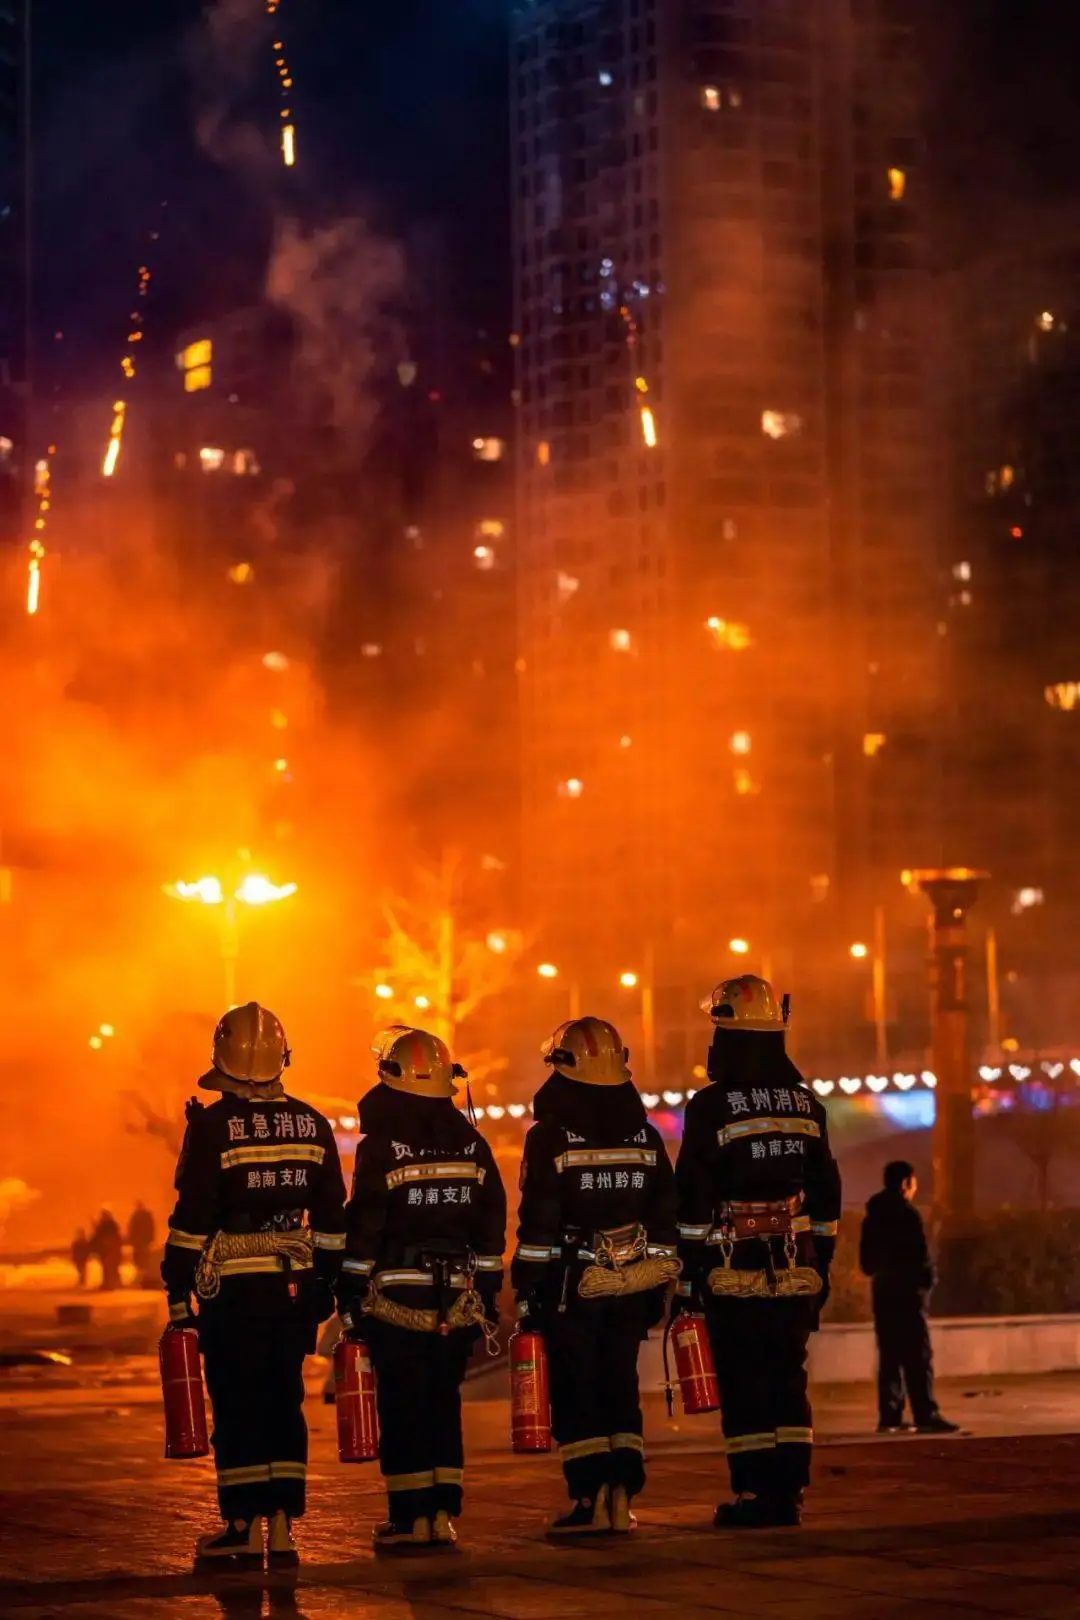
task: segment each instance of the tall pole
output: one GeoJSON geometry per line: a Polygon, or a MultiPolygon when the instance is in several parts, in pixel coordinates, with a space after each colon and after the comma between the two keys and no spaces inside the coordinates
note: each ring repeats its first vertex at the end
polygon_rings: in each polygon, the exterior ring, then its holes
{"type": "Polygon", "coordinates": [[[915,872],[914,879],[932,905],[930,985],[934,1065],[937,1083],[933,1152],[935,1207],[942,1217],[970,1215],[974,1206],[974,1132],[967,974],[967,913],[977,899],[980,881],[988,875],[960,868],[915,872]]]}
{"type": "Polygon", "coordinates": [[[996,931],[991,925],[986,931],[985,959],[987,998],[987,1037],[992,1053],[1000,1053],[1001,1042],[1000,988],[996,931]]]}
{"type": "Polygon", "coordinates": [[[650,1090],[654,1088],[656,1075],[655,989],[654,985],[655,965],[654,949],[651,942],[646,945],[644,954],[641,1011],[644,1070],[645,1081],[650,1090]]]}
{"type": "Polygon", "coordinates": [[[239,949],[239,931],[236,901],[230,898],[225,901],[222,916],[221,951],[224,975],[225,1011],[237,1005],[237,968],[239,949]]]}
{"type": "Polygon", "coordinates": [[[872,991],[875,1031],[875,1055],[877,1067],[883,1072],[888,1065],[886,982],[886,944],[884,907],[879,905],[874,908],[873,928],[872,991]]]}

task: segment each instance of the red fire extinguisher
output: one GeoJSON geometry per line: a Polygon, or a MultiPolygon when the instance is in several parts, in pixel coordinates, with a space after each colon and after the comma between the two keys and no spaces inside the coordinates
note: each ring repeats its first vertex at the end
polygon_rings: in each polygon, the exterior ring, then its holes
{"type": "Polygon", "coordinates": [[[165,1419],[165,1457],[169,1459],[186,1459],[206,1456],[210,1452],[197,1332],[193,1326],[167,1328],[160,1339],[159,1358],[165,1419]]]}
{"type": "Polygon", "coordinates": [[[674,1342],[676,1380],[679,1384],[684,1414],[690,1416],[706,1414],[719,1410],[720,1405],[718,1383],[704,1316],[697,1313],[684,1313],[669,1322],[664,1337],[665,1392],[669,1417],[673,1410],[672,1384],[668,1368],[668,1338],[674,1342]]]}
{"type": "Polygon", "coordinates": [[[339,1460],[343,1463],[362,1463],[376,1460],[379,1455],[379,1430],[377,1413],[375,1377],[369,1353],[365,1345],[355,1339],[344,1337],[336,1345],[333,1358],[338,1436],[339,1460]]]}
{"type": "Polygon", "coordinates": [[[538,1453],[551,1451],[550,1387],[546,1348],[542,1337],[538,1332],[517,1330],[509,1339],[512,1447],[514,1453],[538,1453]]]}

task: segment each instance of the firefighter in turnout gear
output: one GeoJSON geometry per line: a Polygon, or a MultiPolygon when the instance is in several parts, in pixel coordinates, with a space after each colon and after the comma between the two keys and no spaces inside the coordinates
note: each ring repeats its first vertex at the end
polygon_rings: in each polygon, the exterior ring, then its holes
{"type": "Polygon", "coordinates": [[[470,1353],[481,1332],[493,1336],[503,1269],[507,1198],[489,1145],[455,1104],[455,1079],[466,1078],[442,1040],[424,1031],[396,1025],[376,1041],[379,1082],[357,1105],[361,1138],[346,1216],[347,1243],[339,1289],[339,1308],[348,1331],[364,1338],[376,1373],[382,1473],[388,1497],[388,1520],[373,1532],[376,1549],[450,1546],[456,1537],[452,1521],[461,1513],[464,1459],[460,1391],[470,1353]]]}
{"type": "Polygon", "coordinates": [[[562,1024],[542,1050],[554,1072],[537,1093],[522,1166],[520,1220],[512,1277],[524,1322],[542,1332],[549,1356],[553,1433],[559,1445],[572,1510],[550,1526],[553,1536],[630,1530],[630,1501],[642,1490],[645,1477],[637,1363],[641,1341],[663,1314],[668,1286],[677,1275],[675,1181],[663,1142],[649,1120],[628,1068],[628,1053],[612,1024],[589,1016],[562,1024]]]}
{"type": "Polygon", "coordinates": [[[800,1522],[803,1489],[809,1482],[813,1434],[805,1365],[808,1342],[826,1298],[841,1201],[840,1175],[829,1146],[825,1111],[785,1053],[788,1001],[780,1002],[766,980],[747,974],[719,985],[707,1003],[715,1028],[708,1064],[709,1084],[687,1104],[683,1141],[676,1168],[679,1196],[679,1247],[684,1270],[675,1310],[689,1301],[703,1304],[719,1382],[723,1428],[735,1501],[717,1507],[716,1526],[791,1525],[800,1522]]]}
{"type": "Polygon", "coordinates": [[[198,1542],[197,1558],[263,1562],[263,1518],[267,1521],[270,1562],[297,1562],[290,1522],[304,1512],[308,1436],[302,1410],[304,1356],[314,1351],[318,1323],[333,1311],[333,1290],[345,1246],[344,1187],[336,1144],[328,1120],[308,1105],[286,1093],[280,1077],[291,1059],[282,1026],[276,1016],[254,1002],[228,1011],[215,1030],[212,1069],[198,1081],[199,1088],[222,1095],[207,1107],[192,1099],[175,1179],[177,1197],[161,1267],[173,1325],[192,1325],[192,1296],[198,1301],[197,1325],[214,1419],[213,1444],[223,1530],[198,1542]]]}

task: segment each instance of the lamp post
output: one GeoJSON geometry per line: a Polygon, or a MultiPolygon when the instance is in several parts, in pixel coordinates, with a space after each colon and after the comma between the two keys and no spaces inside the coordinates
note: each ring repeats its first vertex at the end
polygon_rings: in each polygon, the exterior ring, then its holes
{"type": "MultiPolygon", "coordinates": [[[[579,983],[574,981],[569,984],[568,990],[569,1000],[569,1017],[572,1021],[581,1017],[581,996],[579,983]]],[[[536,971],[539,977],[545,980],[552,981],[560,977],[560,971],[557,965],[547,962],[539,964],[536,971]]]]}
{"type": "Polygon", "coordinates": [[[929,968],[934,1067],[937,1080],[933,1156],[936,1207],[943,1216],[969,1215],[974,1208],[974,1131],[971,1102],[972,1090],[967,978],[967,914],[988,874],[963,868],[917,870],[911,874],[911,884],[927,896],[932,908],[931,949],[929,968]]]}
{"type": "Polygon", "coordinates": [[[873,909],[873,946],[858,941],[850,946],[850,955],[858,961],[870,957],[872,973],[870,1002],[871,1017],[875,1030],[875,1060],[877,1066],[883,1073],[888,1064],[886,979],[886,947],[884,907],[879,905],[873,909]]]}
{"type": "Polygon", "coordinates": [[[179,881],[163,885],[163,891],[172,898],[187,902],[222,908],[220,933],[226,1009],[237,1005],[237,966],[239,955],[239,920],[238,905],[259,907],[285,900],[297,892],[296,883],[276,885],[264,874],[247,874],[232,893],[227,894],[220,879],[215,876],[203,876],[193,882],[179,881]]]}
{"type": "Polygon", "coordinates": [[[651,945],[646,945],[644,952],[643,972],[625,971],[620,976],[619,983],[623,988],[632,989],[640,987],[641,995],[640,1009],[643,1055],[644,1082],[649,1090],[655,1089],[656,1069],[656,1025],[655,1020],[654,953],[651,945]]]}

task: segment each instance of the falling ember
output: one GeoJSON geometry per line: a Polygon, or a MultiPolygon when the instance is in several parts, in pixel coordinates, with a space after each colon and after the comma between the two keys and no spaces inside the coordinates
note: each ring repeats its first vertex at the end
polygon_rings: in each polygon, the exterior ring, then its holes
{"type": "Polygon", "coordinates": [[[646,447],[655,448],[658,441],[654,414],[651,408],[647,406],[642,406],[640,411],[643,437],[646,447]]]}
{"type": "Polygon", "coordinates": [[[286,124],[282,130],[282,148],[283,160],[286,167],[291,167],[295,165],[295,133],[293,124],[286,124]]]}

